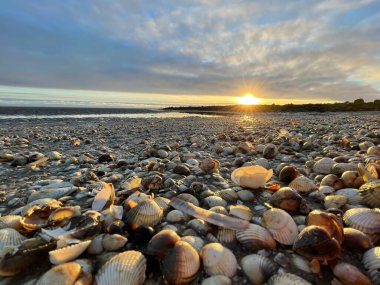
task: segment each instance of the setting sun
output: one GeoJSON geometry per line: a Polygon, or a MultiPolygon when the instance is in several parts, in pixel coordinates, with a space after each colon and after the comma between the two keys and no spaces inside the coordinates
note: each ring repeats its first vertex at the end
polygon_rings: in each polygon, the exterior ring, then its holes
{"type": "Polygon", "coordinates": [[[254,105],[258,104],[261,100],[261,99],[254,97],[252,94],[248,93],[243,96],[243,97],[237,97],[239,104],[246,105],[254,105]]]}

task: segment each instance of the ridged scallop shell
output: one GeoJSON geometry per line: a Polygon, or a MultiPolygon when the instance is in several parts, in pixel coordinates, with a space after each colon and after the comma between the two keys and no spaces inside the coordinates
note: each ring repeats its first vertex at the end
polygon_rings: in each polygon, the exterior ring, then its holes
{"type": "Polygon", "coordinates": [[[127,224],[132,224],[148,226],[154,226],[158,224],[162,220],[163,216],[163,211],[157,204],[157,203],[152,200],[147,200],[142,202],[127,212],[125,220],[127,224]]]}
{"type": "Polygon", "coordinates": [[[362,261],[364,266],[368,272],[371,277],[371,278],[375,285],[379,285],[380,283],[380,273],[379,275],[380,269],[380,247],[375,247],[368,250],[364,253],[362,261]]]}
{"type": "Polygon", "coordinates": [[[162,266],[164,278],[168,284],[186,284],[190,282],[195,279],[200,268],[200,260],[199,256],[197,252],[192,246],[187,243],[183,241],[178,241],[173,248],[168,251],[163,261],[163,266],[162,266]]]}
{"type": "Polygon", "coordinates": [[[28,199],[28,203],[33,202],[33,201],[46,198],[57,199],[61,198],[61,197],[70,195],[72,193],[77,189],[73,187],[66,187],[64,188],[48,189],[44,190],[40,190],[35,192],[30,195],[28,199]]]}
{"type": "Polygon", "coordinates": [[[227,276],[221,275],[216,275],[209,277],[203,280],[201,284],[202,285],[230,285],[232,284],[231,280],[227,276]]]}
{"type": "Polygon", "coordinates": [[[176,196],[176,197],[187,202],[191,203],[196,206],[199,206],[199,202],[197,198],[194,196],[190,194],[186,193],[183,193],[176,196]]]}
{"type": "Polygon", "coordinates": [[[368,277],[361,272],[358,268],[350,264],[344,262],[340,262],[334,266],[333,271],[334,275],[339,278],[339,279],[343,284],[352,285],[360,284],[361,285],[373,285],[373,284],[368,277]]]}
{"type": "Polygon", "coordinates": [[[285,273],[283,274],[278,274],[274,275],[269,279],[268,284],[271,285],[312,285],[312,284],[300,277],[296,275],[289,273],[285,273]]]}
{"type": "Polygon", "coordinates": [[[244,220],[250,221],[252,219],[253,215],[253,214],[249,207],[242,205],[231,205],[229,209],[229,214],[232,216],[240,218],[244,220]]]}
{"type": "Polygon", "coordinates": [[[227,229],[222,227],[218,227],[216,231],[215,236],[220,243],[223,244],[228,244],[233,243],[236,239],[236,232],[235,230],[227,229]]]}
{"type": "Polygon", "coordinates": [[[241,261],[242,271],[244,272],[251,284],[258,285],[263,284],[278,270],[278,265],[270,259],[264,256],[256,254],[246,255],[241,261]]]}
{"type": "Polygon", "coordinates": [[[268,170],[260,166],[255,165],[251,166],[241,167],[236,169],[232,172],[231,177],[232,181],[242,187],[250,188],[252,189],[256,189],[264,186],[267,181],[272,177],[273,173],[272,169],[268,170]]]}
{"type": "Polygon", "coordinates": [[[372,243],[370,238],[367,235],[360,231],[356,229],[352,228],[344,228],[344,238],[342,246],[349,250],[364,250],[368,249],[372,247],[372,243]]]}
{"type": "Polygon", "coordinates": [[[49,252],[49,259],[52,264],[61,264],[75,259],[81,255],[87,248],[91,243],[91,240],[87,240],[89,241],[84,241],[76,244],[61,248],[49,252]]]}
{"type": "Polygon", "coordinates": [[[209,243],[203,247],[200,253],[203,263],[204,268],[207,274],[212,275],[224,275],[228,277],[233,277],[237,270],[237,261],[233,252],[219,243],[209,243]]]}
{"type": "Polygon", "coordinates": [[[217,192],[214,194],[220,197],[229,202],[236,202],[239,198],[238,194],[232,189],[225,189],[217,192]]]}
{"type": "Polygon", "coordinates": [[[333,159],[326,157],[319,160],[314,164],[313,169],[314,172],[322,174],[330,174],[333,166],[336,162],[333,159]]]}
{"type": "Polygon", "coordinates": [[[117,285],[122,284],[137,285],[141,285],[145,282],[146,260],[143,254],[137,251],[125,251],[114,256],[101,267],[95,279],[97,285],[117,285]]]}
{"type": "Polygon", "coordinates": [[[348,202],[347,203],[351,205],[360,205],[364,202],[362,202],[362,198],[358,189],[352,188],[345,188],[338,190],[334,193],[337,195],[342,195],[347,197],[348,198],[348,202]]]}
{"type": "Polygon", "coordinates": [[[272,235],[274,239],[282,244],[288,245],[292,245],[298,234],[298,228],[292,217],[285,211],[281,209],[274,208],[264,212],[261,223],[272,235]]]}
{"type": "Polygon", "coordinates": [[[96,195],[93,201],[92,205],[92,209],[96,211],[101,211],[106,209],[113,205],[115,198],[115,191],[112,183],[101,183],[102,187],[101,189],[96,195]]]}
{"type": "Polygon", "coordinates": [[[200,251],[203,247],[205,242],[204,241],[202,238],[195,236],[184,236],[180,239],[183,241],[188,243],[199,253],[200,251]]]}
{"type": "Polygon", "coordinates": [[[279,174],[279,179],[280,181],[289,183],[299,176],[300,174],[297,168],[293,166],[286,166],[282,168],[279,174]]]}
{"type": "Polygon", "coordinates": [[[161,209],[165,212],[166,212],[170,209],[169,202],[170,204],[170,200],[166,198],[162,197],[158,197],[154,198],[154,200],[161,209]]]}
{"type": "Polygon", "coordinates": [[[227,207],[227,202],[222,198],[218,196],[212,195],[213,196],[206,197],[204,200],[210,209],[211,208],[217,206],[227,207]]]}
{"type": "Polygon", "coordinates": [[[355,208],[346,211],[343,217],[344,222],[351,227],[361,231],[368,234],[380,233],[380,210],[378,209],[359,208],[355,208]]]}
{"type": "Polygon", "coordinates": [[[20,234],[19,233],[19,232],[12,228],[6,228],[0,230],[0,251],[8,247],[18,247],[26,238],[20,234]]]}
{"type": "Polygon", "coordinates": [[[246,249],[254,251],[262,249],[276,249],[276,243],[269,231],[262,227],[254,224],[250,224],[248,228],[242,231],[237,231],[236,236],[238,240],[246,249]]]}
{"type": "Polygon", "coordinates": [[[149,242],[146,250],[148,254],[152,255],[156,255],[163,256],[166,252],[166,251],[174,246],[181,239],[175,231],[168,229],[164,229],[153,236],[153,237],[149,242]]]}
{"type": "Polygon", "coordinates": [[[91,275],[87,274],[85,275],[80,264],[76,262],[70,262],[55,266],[45,273],[38,281],[35,285],[51,285],[59,283],[57,282],[63,282],[60,284],[92,284],[92,279],[91,275]],[[86,280],[88,283],[83,282],[86,280]]]}
{"type": "Polygon", "coordinates": [[[289,187],[283,187],[285,188],[281,188],[272,195],[270,199],[270,203],[276,207],[280,208],[287,211],[296,211],[298,210],[302,200],[303,200],[302,196],[297,193],[296,191],[289,187]]]}
{"type": "Polygon", "coordinates": [[[288,186],[298,191],[302,194],[307,194],[318,189],[319,188],[315,185],[314,181],[304,176],[299,176],[293,180],[288,186]]]}
{"type": "Polygon", "coordinates": [[[31,202],[24,206],[21,211],[21,215],[23,216],[26,214],[28,210],[34,206],[40,206],[41,208],[48,207],[52,210],[56,209],[62,206],[62,203],[54,199],[49,198],[45,198],[43,199],[39,199],[31,202]]]}
{"type": "Polygon", "coordinates": [[[8,228],[12,228],[18,230],[22,228],[22,226],[20,222],[22,217],[18,215],[6,215],[8,216],[4,216],[0,217],[0,229],[8,228]]]}
{"type": "Polygon", "coordinates": [[[371,182],[368,182],[364,184],[359,188],[360,194],[364,203],[369,206],[375,208],[380,208],[380,181],[375,181],[371,182]]]}

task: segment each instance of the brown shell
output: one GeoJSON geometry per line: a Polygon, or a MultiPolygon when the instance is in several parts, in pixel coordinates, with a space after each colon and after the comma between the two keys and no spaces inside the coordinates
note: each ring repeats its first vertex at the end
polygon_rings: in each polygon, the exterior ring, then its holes
{"type": "Polygon", "coordinates": [[[163,261],[162,269],[164,278],[168,284],[176,284],[174,285],[186,284],[190,282],[195,279],[200,268],[200,260],[199,256],[197,252],[191,245],[186,242],[182,241],[178,241],[172,249],[169,249],[163,261]]]}
{"type": "Polygon", "coordinates": [[[288,186],[296,190],[302,194],[307,194],[318,189],[319,188],[315,185],[314,181],[304,176],[299,176],[293,180],[288,186]]]}
{"type": "Polygon", "coordinates": [[[283,187],[285,188],[281,188],[272,195],[270,199],[270,203],[276,207],[280,208],[287,211],[298,211],[302,200],[303,200],[302,196],[297,193],[296,191],[289,187],[283,187]]]}
{"type": "Polygon", "coordinates": [[[302,278],[296,275],[289,273],[285,273],[283,274],[278,274],[274,275],[269,279],[268,284],[271,285],[313,285],[302,278]]]}
{"type": "Polygon", "coordinates": [[[276,145],[270,143],[266,145],[263,151],[263,157],[269,159],[270,159],[274,158],[277,154],[278,150],[276,145]]]}
{"type": "Polygon", "coordinates": [[[369,206],[375,208],[380,208],[380,181],[371,181],[373,182],[368,182],[364,184],[359,188],[360,194],[364,203],[369,206]]]}
{"type": "Polygon", "coordinates": [[[184,236],[180,239],[183,241],[188,243],[199,253],[200,251],[203,247],[205,242],[204,241],[202,238],[195,236],[184,236]]]}
{"type": "Polygon", "coordinates": [[[380,247],[375,247],[368,250],[364,253],[362,261],[365,268],[368,272],[371,278],[375,285],[376,285],[380,284],[380,273],[379,275],[380,267],[380,247]]]}
{"type": "Polygon", "coordinates": [[[264,256],[256,254],[252,254],[244,257],[241,261],[241,266],[243,271],[247,277],[251,284],[258,285],[263,284],[278,270],[278,265],[270,259],[264,256]]]}
{"type": "Polygon", "coordinates": [[[49,217],[48,222],[51,225],[58,226],[65,226],[72,218],[80,215],[81,214],[79,205],[74,207],[72,206],[66,206],[57,209],[52,212],[49,217]]]}
{"type": "Polygon", "coordinates": [[[199,167],[203,172],[208,173],[212,173],[216,172],[219,166],[219,161],[211,158],[206,158],[200,162],[199,167]]]}
{"type": "Polygon", "coordinates": [[[223,244],[229,244],[233,243],[236,239],[236,232],[235,230],[227,229],[222,227],[218,227],[216,230],[215,236],[220,243],[223,244]]]}
{"type": "Polygon", "coordinates": [[[289,183],[299,176],[300,174],[298,170],[295,166],[286,166],[282,168],[279,174],[279,180],[283,182],[289,183]]]}
{"type": "Polygon", "coordinates": [[[339,262],[338,264],[334,266],[333,271],[334,275],[339,278],[339,279],[343,284],[348,285],[356,285],[358,284],[363,285],[371,285],[373,284],[368,277],[361,272],[358,268],[350,264],[343,262],[339,262]]]}
{"type": "Polygon", "coordinates": [[[347,203],[351,205],[358,205],[362,204],[362,197],[360,196],[360,192],[358,189],[352,188],[344,188],[335,192],[336,195],[342,195],[347,197],[348,199],[347,203]]]}
{"type": "Polygon", "coordinates": [[[335,238],[339,243],[340,244],[341,244],[344,238],[343,225],[342,221],[335,216],[334,214],[321,211],[317,210],[312,210],[308,215],[306,224],[308,225],[306,226],[311,226],[311,225],[323,227],[330,233],[331,237],[335,238]]]}
{"type": "Polygon", "coordinates": [[[352,228],[344,228],[344,240],[342,246],[349,250],[355,251],[356,250],[364,250],[368,249],[372,247],[372,243],[370,238],[367,235],[360,231],[356,229],[352,228]]]}
{"type": "Polygon", "coordinates": [[[181,239],[175,231],[168,229],[164,229],[156,234],[149,242],[147,246],[146,252],[151,255],[153,255],[164,256],[168,249],[172,248],[181,239]]]}
{"type": "Polygon", "coordinates": [[[163,211],[157,204],[157,203],[152,200],[147,200],[142,202],[128,211],[126,215],[125,221],[127,224],[134,225],[155,226],[162,220],[163,216],[163,211]]]}
{"type": "Polygon", "coordinates": [[[254,251],[262,249],[276,249],[276,243],[269,231],[262,227],[254,224],[250,224],[248,228],[244,230],[236,232],[236,236],[238,240],[246,249],[254,251]]]}
{"type": "Polygon", "coordinates": [[[56,209],[62,206],[62,203],[54,199],[49,198],[45,198],[43,199],[39,199],[31,202],[24,206],[21,210],[21,215],[24,216],[28,211],[28,210],[34,206],[39,206],[40,208],[44,208],[52,210],[56,209]]]}

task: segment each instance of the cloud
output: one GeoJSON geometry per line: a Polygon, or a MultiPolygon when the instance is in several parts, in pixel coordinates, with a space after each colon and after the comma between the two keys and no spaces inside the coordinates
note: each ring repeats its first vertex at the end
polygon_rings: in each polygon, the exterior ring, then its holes
{"type": "Polygon", "coordinates": [[[4,85],[91,89],[170,94],[217,95],[236,96],[249,89],[264,98],[304,98],[326,100],[352,100],[359,97],[372,100],[380,97],[380,22],[380,5],[377,1],[364,0],[286,1],[229,1],[225,0],[195,1],[156,1],[153,6],[150,1],[75,1],[71,0],[64,3],[60,1],[45,1],[37,2],[16,1],[6,4],[0,15],[0,62],[0,84],[4,85]]]}

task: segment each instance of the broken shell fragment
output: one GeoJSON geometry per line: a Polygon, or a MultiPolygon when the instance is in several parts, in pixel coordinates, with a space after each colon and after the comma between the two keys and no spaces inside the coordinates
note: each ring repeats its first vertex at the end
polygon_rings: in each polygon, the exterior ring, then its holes
{"type": "Polygon", "coordinates": [[[112,183],[106,183],[102,182],[102,183],[98,185],[101,186],[99,191],[96,195],[92,204],[92,209],[96,211],[101,211],[106,209],[113,205],[115,198],[115,191],[112,183]]]}
{"type": "Polygon", "coordinates": [[[89,241],[91,240],[85,241],[65,247],[54,250],[49,252],[49,259],[52,264],[61,264],[75,259],[81,255],[87,248],[90,245],[91,241],[89,241]]]}

